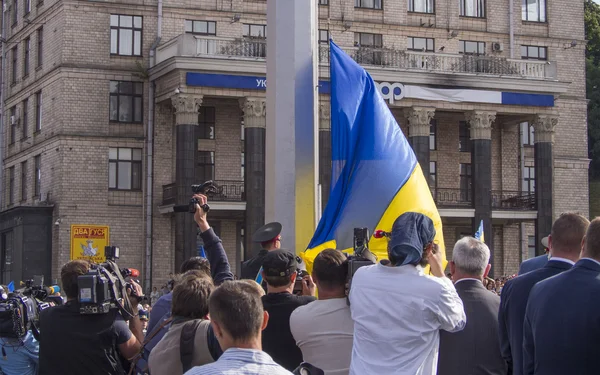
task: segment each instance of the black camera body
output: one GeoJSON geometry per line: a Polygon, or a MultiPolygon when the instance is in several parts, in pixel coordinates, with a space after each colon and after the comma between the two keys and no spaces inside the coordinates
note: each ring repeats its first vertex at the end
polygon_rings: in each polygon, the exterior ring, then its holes
{"type": "Polygon", "coordinates": [[[305,270],[298,270],[298,271],[295,283],[294,282],[293,294],[297,295],[301,295],[303,290],[302,283],[302,279],[310,274],[305,270]]]}
{"type": "MultiPolygon", "coordinates": [[[[207,196],[211,196],[218,193],[218,186],[214,181],[210,180],[200,184],[196,185],[192,185],[192,190],[193,194],[202,194],[207,196]]],[[[191,198],[189,205],[188,212],[194,214],[196,211],[196,205],[200,203],[197,198],[191,198]]],[[[200,207],[206,212],[209,212],[210,208],[209,204],[205,204],[200,207]]]]}
{"type": "Polygon", "coordinates": [[[356,271],[361,267],[375,264],[377,262],[377,258],[368,248],[370,235],[368,228],[354,228],[354,254],[348,258],[348,279],[350,283],[356,271]]]}

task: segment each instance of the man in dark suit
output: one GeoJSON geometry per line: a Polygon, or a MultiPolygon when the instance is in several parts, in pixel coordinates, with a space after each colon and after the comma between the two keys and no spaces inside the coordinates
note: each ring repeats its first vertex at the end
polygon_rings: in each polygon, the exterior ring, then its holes
{"type": "Polygon", "coordinates": [[[265,225],[260,228],[253,234],[252,241],[261,244],[261,250],[257,255],[243,262],[241,266],[241,279],[251,279],[256,281],[260,284],[262,282],[262,278],[259,274],[265,257],[271,251],[279,249],[281,246],[281,237],[282,225],[276,221],[265,225]]]}
{"type": "Polygon", "coordinates": [[[590,224],[583,242],[582,258],[568,271],[535,285],[529,297],[524,324],[523,374],[563,375],[568,374],[587,375],[598,374],[600,370],[600,360],[598,339],[600,335],[600,301],[597,297],[600,293],[600,219],[596,218],[590,224]]]}
{"type": "Polygon", "coordinates": [[[456,290],[463,303],[467,319],[466,327],[461,331],[453,333],[440,330],[440,345],[437,375],[505,375],[507,371],[507,365],[501,354],[498,338],[498,320],[497,313],[500,303],[500,298],[495,294],[487,290],[483,285],[483,280],[487,275],[491,267],[489,263],[490,253],[489,248],[483,243],[471,237],[464,237],[454,245],[450,267],[456,290]]]}
{"type": "Polygon", "coordinates": [[[518,274],[519,275],[541,268],[545,266],[548,260],[548,254],[549,250],[548,245],[548,235],[541,240],[541,242],[544,247],[545,253],[541,255],[528,259],[522,262],[519,269],[518,274]]]}
{"type": "Polygon", "coordinates": [[[531,290],[536,283],[570,269],[579,258],[581,249],[581,243],[590,222],[584,217],[575,213],[563,213],[554,223],[549,237],[550,259],[544,267],[530,272],[508,281],[501,292],[501,302],[498,317],[501,349],[503,355],[514,375],[521,375],[523,371],[522,351],[523,343],[523,324],[528,298],[531,290]]]}

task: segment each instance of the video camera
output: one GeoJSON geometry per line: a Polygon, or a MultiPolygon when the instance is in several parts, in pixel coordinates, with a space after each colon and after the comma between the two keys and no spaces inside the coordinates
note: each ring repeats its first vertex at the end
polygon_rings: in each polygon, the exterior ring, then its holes
{"type": "MultiPolygon", "coordinates": [[[[218,185],[211,180],[197,185],[192,185],[193,194],[202,194],[207,196],[211,196],[218,193],[218,185]]],[[[194,214],[196,211],[196,205],[200,203],[197,198],[191,198],[189,205],[188,212],[194,214]]],[[[209,204],[205,204],[200,207],[206,212],[209,212],[210,208],[209,204]]]]}
{"type": "Polygon", "coordinates": [[[139,276],[139,271],[132,269],[119,269],[115,261],[119,258],[120,252],[119,247],[111,246],[106,246],[105,251],[106,262],[99,264],[92,264],[87,274],[78,276],[77,280],[79,293],[78,298],[81,314],[103,314],[107,313],[112,309],[119,309],[125,320],[127,320],[137,314],[133,309],[129,297],[140,298],[136,293],[130,281],[124,279],[139,276]],[[129,296],[128,290],[132,291],[129,296]]]}
{"type": "Polygon", "coordinates": [[[368,228],[354,228],[354,254],[348,258],[348,279],[350,282],[352,278],[357,270],[361,267],[375,264],[377,262],[377,258],[368,248],[370,235],[368,228]]]}
{"type": "Polygon", "coordinates": [[[56,293],[60,291],[60,287],[56,286],[47,287],[43,285],[43,276],[35,276],[34,279],[25,281],[25,287],[21,289],[9,292],[0,287],[0,337],[22,339],[30,329],[35,337],[39,339],[39,334],[38,325],[40,312],[50,307],[52,302],[56,305],[62,305],[64,300],[59,296],[52,296],[56,293]]]}

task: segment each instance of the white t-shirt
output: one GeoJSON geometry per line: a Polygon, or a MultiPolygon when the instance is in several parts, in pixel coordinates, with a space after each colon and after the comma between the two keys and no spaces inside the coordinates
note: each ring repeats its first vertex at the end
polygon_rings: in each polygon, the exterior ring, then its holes
{"type": "Polygon", "coordinates": [[[325,300],[318,300],[304,306],[298,307],[292,314],[290,318],[290,326],[292,334],[302,352],[304,361],[324,370],[326,375],[347,375],[349,371],[353,341],[354,325],[346,298],[336,298],[325,300]]]}
{"type": "Polygon", "coordinates": [[[350,375],[436,375],[440,328],[453,333],[462,330],[467,322],[462,302],[450,280],[446,278],[439,278],[423,274],[422,267],[409,265],[394,267],[379,264],[360,268],[353,277],[350,293],[350,306],[352,317],[355,323],[354,339],[350,375]]]}

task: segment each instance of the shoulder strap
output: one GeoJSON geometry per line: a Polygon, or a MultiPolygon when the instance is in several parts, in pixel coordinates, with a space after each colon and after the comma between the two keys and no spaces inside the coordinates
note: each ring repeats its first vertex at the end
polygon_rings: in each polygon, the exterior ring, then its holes
{"type": "MultiPolygon", "coordinates": [[[[128,374],[131,375],[133,374],[133,370],[137,367],[137,363],[144,353],[145,347],[163,328],[172,322],[173,318],[174,317],[170,316],[161,323],[161,324],[156,326],[152,332],[146,336],[138,354],[133,358],[131,360],[132,365],[128,374]]],[[[147,373],[147,368],[143,370],[147,373]]]]}
{"type": "Polygon", "coordinates": [[[202,321],[198,319],[196,319],[185,323],[182,329],[180,339],[180,358],[182,365],[183,373],[185,373],[192,368],[192,362],[194,358],[194,352],[195,340],[196,332],[201,322],[202,321]]]}

